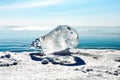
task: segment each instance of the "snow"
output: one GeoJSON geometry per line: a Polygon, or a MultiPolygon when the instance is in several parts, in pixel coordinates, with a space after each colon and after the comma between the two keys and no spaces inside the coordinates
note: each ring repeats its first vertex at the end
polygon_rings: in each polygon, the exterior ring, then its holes
{"type": "MultiPolygon", "coordinates": [[[[110,50],[104,49],[106,50],[88,49],[79,49],[75,50],[71,50],[71,55],[56,55],[52,54],[45,56],[43,56],[35,55],[35,53],[25,52],[17,53],[7,52],[8,55],[9,54],[12,56],[9,58],[0,58],[0,62],[4,64],[4,60],[9,62],[11,59],[15,59],[19,62],[18,63],[17,65],[9,66],[4,66],[0,67],[0,80],[38,80],[120,80],[120,50],[110,50]],[[59,58],[59,60],[63,60],[67,62],[68,63],[58,64],[54,64],[51,62],[50,62],[47,64],[43,64],[40,62],[44,59],[48,59],[49,58],[59,58]],[[84,61],[85,63],[86,64],[72,65],[65,65],[68,64],[73,64],[78,61],[76,61],[74,60],[74,56],[84,61]]],[[[6,52],[0,52],[0,56],[2,56],[6,55],[6,53],[6,52]]]]}

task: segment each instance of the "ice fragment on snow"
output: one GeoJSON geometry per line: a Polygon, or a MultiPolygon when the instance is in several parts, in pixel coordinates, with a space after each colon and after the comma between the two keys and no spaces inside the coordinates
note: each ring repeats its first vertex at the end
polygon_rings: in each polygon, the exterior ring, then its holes
{"type": "Polygon", "coordinates": [[[34,39],[36,40],[32,42],[32,46],[38,49],[40,49],[44,52],[47,53],[51,53],[61,51],[66,49],[75,47],[78,43],[78,37],[79,39],[78,34],[73,28],[72,28],[66,25],[59,25],[58,27],[52,30],[52,31],[45,35],[40,37],[41,38],[34,39]]]}

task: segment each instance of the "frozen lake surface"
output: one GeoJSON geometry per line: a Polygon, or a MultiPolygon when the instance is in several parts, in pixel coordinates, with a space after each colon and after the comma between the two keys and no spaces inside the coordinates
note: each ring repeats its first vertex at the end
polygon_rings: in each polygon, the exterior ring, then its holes
{"type": "MultiPolygon", "coordinates": [[[[77,47],[77,48],[88,49],[119,49],[120,51],[120,29],[119,25],[118,27],[104,27],[100,26],[102,27],[72,27],[78,32],[79,36],[79,43],[77,47]]],[[[0,32],[0,51],[11,51],[16,52],[31,51],[29,48],[32,41],[37,38],[49,32],[51,30],[42,30],[44,31],[38,30],[12,30],[11,27],[7,26],[8,27],[1,27],[0,32]]]]}

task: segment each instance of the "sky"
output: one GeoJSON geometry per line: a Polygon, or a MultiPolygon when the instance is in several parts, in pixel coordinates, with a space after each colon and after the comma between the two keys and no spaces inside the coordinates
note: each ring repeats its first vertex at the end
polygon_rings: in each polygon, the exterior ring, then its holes
{"type": "Polygon", "coordinates": [[[0,24],[1,26],[6,25],[20,25],[39,26],[46,26],[50,25],[51,26],[58,25],[62,25],[81,26],[120,26],[120,0],[0,0],[0,24]]]}

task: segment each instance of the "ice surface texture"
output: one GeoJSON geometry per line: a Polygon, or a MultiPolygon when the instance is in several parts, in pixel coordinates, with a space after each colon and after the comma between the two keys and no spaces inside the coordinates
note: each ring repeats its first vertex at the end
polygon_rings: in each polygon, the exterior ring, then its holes
{"type": "Polygon", "coordinates": [[[77,32],[72,28],[66,25],[59,25],[59,26],[52,30],[52,31],[45,35],[40,37],[41,38],[34,39],[36,40],[32,42],[32,46],[43,51],[45,53],[51,53],[61,51],[66,49],[75,47],[78,43],[78,39],[79,37],[77,32]]]}

